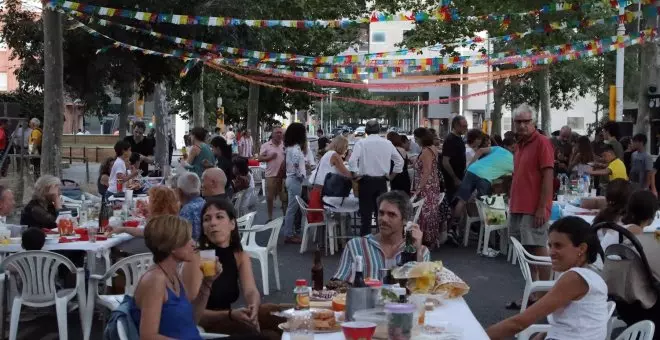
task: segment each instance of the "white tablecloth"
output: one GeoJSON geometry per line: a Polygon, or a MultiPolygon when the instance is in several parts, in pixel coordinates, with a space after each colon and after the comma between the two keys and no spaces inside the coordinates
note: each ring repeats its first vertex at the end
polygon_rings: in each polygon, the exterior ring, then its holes
{"type": "MultiPolygon", "coordinates": [[[[463,298],[449,300],[443,301],[443,305],[437,308],[432,312],[427,312],[426,319],[427,324],[433,324],[433,322],[447,322],[454,329],[462,329],[462,339],[469,340],[489,340],[484,329],[474,316],[463,298]]],[[[313,340],[346,340],[341,332],[326,334],[316,334],[313,340]]],[[[291,340],[289,334],[285,332],[282,337],[282,340],[291,340]]]]}
{"type": "MultiPolygon", "coordinates": [[[[104,250],[107,250],[133,238],[131,235],[123,233],[109,238],[104,241],[98,241],[94,243],[88,241],[84,241],[63,243],[46,243],[42,249],[43,250],[51,251],[58,250],[78,250],[90,252],[100,252],[104,250]]],[[[5,245],[0,245],[0,253],[15,253],[23,250],[20,244],[7,244],[5,245]]]]}

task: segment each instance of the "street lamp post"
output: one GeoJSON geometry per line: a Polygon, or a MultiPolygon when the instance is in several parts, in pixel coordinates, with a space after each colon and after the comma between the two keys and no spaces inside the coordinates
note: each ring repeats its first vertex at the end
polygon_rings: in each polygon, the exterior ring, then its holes
{"type": "MultiPolygon", "coordinates": [[[[621,122],[623,119],[623,99],[624,77],[624,69],[625,49],[621,47],[617,49],[616,62],[616,104],[615,109],[617,122],[621,122]]],[[[623,37],[626,33],[624,22],[625,8],[625,4],[619,1],[619,23],[617,31],[617,38],[618,42],[622,42],[623,37]]]]}

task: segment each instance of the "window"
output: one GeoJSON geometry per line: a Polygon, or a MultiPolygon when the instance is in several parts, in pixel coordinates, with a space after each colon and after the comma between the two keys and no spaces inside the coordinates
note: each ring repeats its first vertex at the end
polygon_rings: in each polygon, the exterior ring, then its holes
{"type": "Polygon", "coordinates": [[[386,37],[385,32],[373,32],[371,36],[371,42],[374,43],[385,43],[386,37]]]}
{"type": "Polygon", "coordinates": [[[571,129],[582,130],[584,129],[584,117],[567,117],[567,124],[571,129]]]}
{"type": "Polygon", "coordinates": [[[8,82],[7,73],[5,72],[1,72],[0,75],[0,91],[5,92],[8,90],[8,82]]]}

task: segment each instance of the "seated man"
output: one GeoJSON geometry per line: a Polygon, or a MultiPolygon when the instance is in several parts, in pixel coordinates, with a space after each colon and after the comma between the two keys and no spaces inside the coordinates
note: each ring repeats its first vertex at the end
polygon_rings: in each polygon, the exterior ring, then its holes
{"type": "Polygon", "coordinates": [[[228,197],[225,190],[227,181],[226,175],[222,169],[218,168],[208,168],[202,175],[202,195],[206,200],[215,198],[219,199],[220,198],[231,199],[231,197],[228,197]]]}
{"type": "Polygon", "coordinates": [[[503,176],[507,176],[512,174],[514,169],[513,158],[513,154],[515,147],[515,142],[513,138],[505,138],[502,143],[502,147],[497,146],[479,149],[475,154],[473,161],[468,167],[464,178],[456,194],[457,202],[454,211],[454,222],[462,217],[465,204],[472,196],[475,191],[477,191],[477,197],[491,194],[491,188],[494,181],[503,176]],[[482,154],[486,156],[481,158],[482,154]]]}
{"type": "Polygon", "coordinates": [[[191,223],[192,227],[192,236],[193,240],[197,241],[201,234],[201,212],[203,207],[206,202],[201,196],[200,188],[201,186],[200,180],[196,173],[192,172],[185,172],[178,177],[177,182],[177,190],[181,207],[179,214],[179,216],[191,223]]]}
{"type": "MultiPolygon", "coordinates": [[[[380,232],[374,235],[370,234],[362,237],[351,239],[347,244],[341,258],[338,270],[333,276],[333,280],[352,282],[354,277],[354,260],[356,256],[362,256],[364,260],[363,274],[365,278],[380,278],[380,269],[391,269],[397,265],[405,245],[404,230],[407,222],[413,219],[413,211],[409,196],[400,191],[392,191],[383,194],[377,199],[378,209],[378,224],[380,232]]],[[[418,225],[413,225],[412,234],[417,252],[417,261],[430,261],[430,252],[422,243],[422,233],[418,225]]]]}

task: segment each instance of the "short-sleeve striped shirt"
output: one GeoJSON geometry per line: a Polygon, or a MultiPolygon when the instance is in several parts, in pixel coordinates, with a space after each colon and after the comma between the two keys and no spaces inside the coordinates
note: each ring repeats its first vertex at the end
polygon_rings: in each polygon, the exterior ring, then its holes
{"type": "MultiPolygon", "coordinates": [[[[380,278],[380,269],[392,269],[386,267],[386,259],[384,253],[381,248],[378,240],[372,234],[367,236],[351,239],[347,244],[342,254],[337,272],[332,277],[338,280],[352,282],[354,278],[354,260],[356,256],[362,256],[364,265],[363,273],[365,278],[380,278]]],[[[405,242],[402,242],[395,257],[395,263],[399,262],[401,254],[405,246],[405,242]]],[[[424,261],[431,261],[429,249],[424,247],[422,249],[424,261]]]]}

